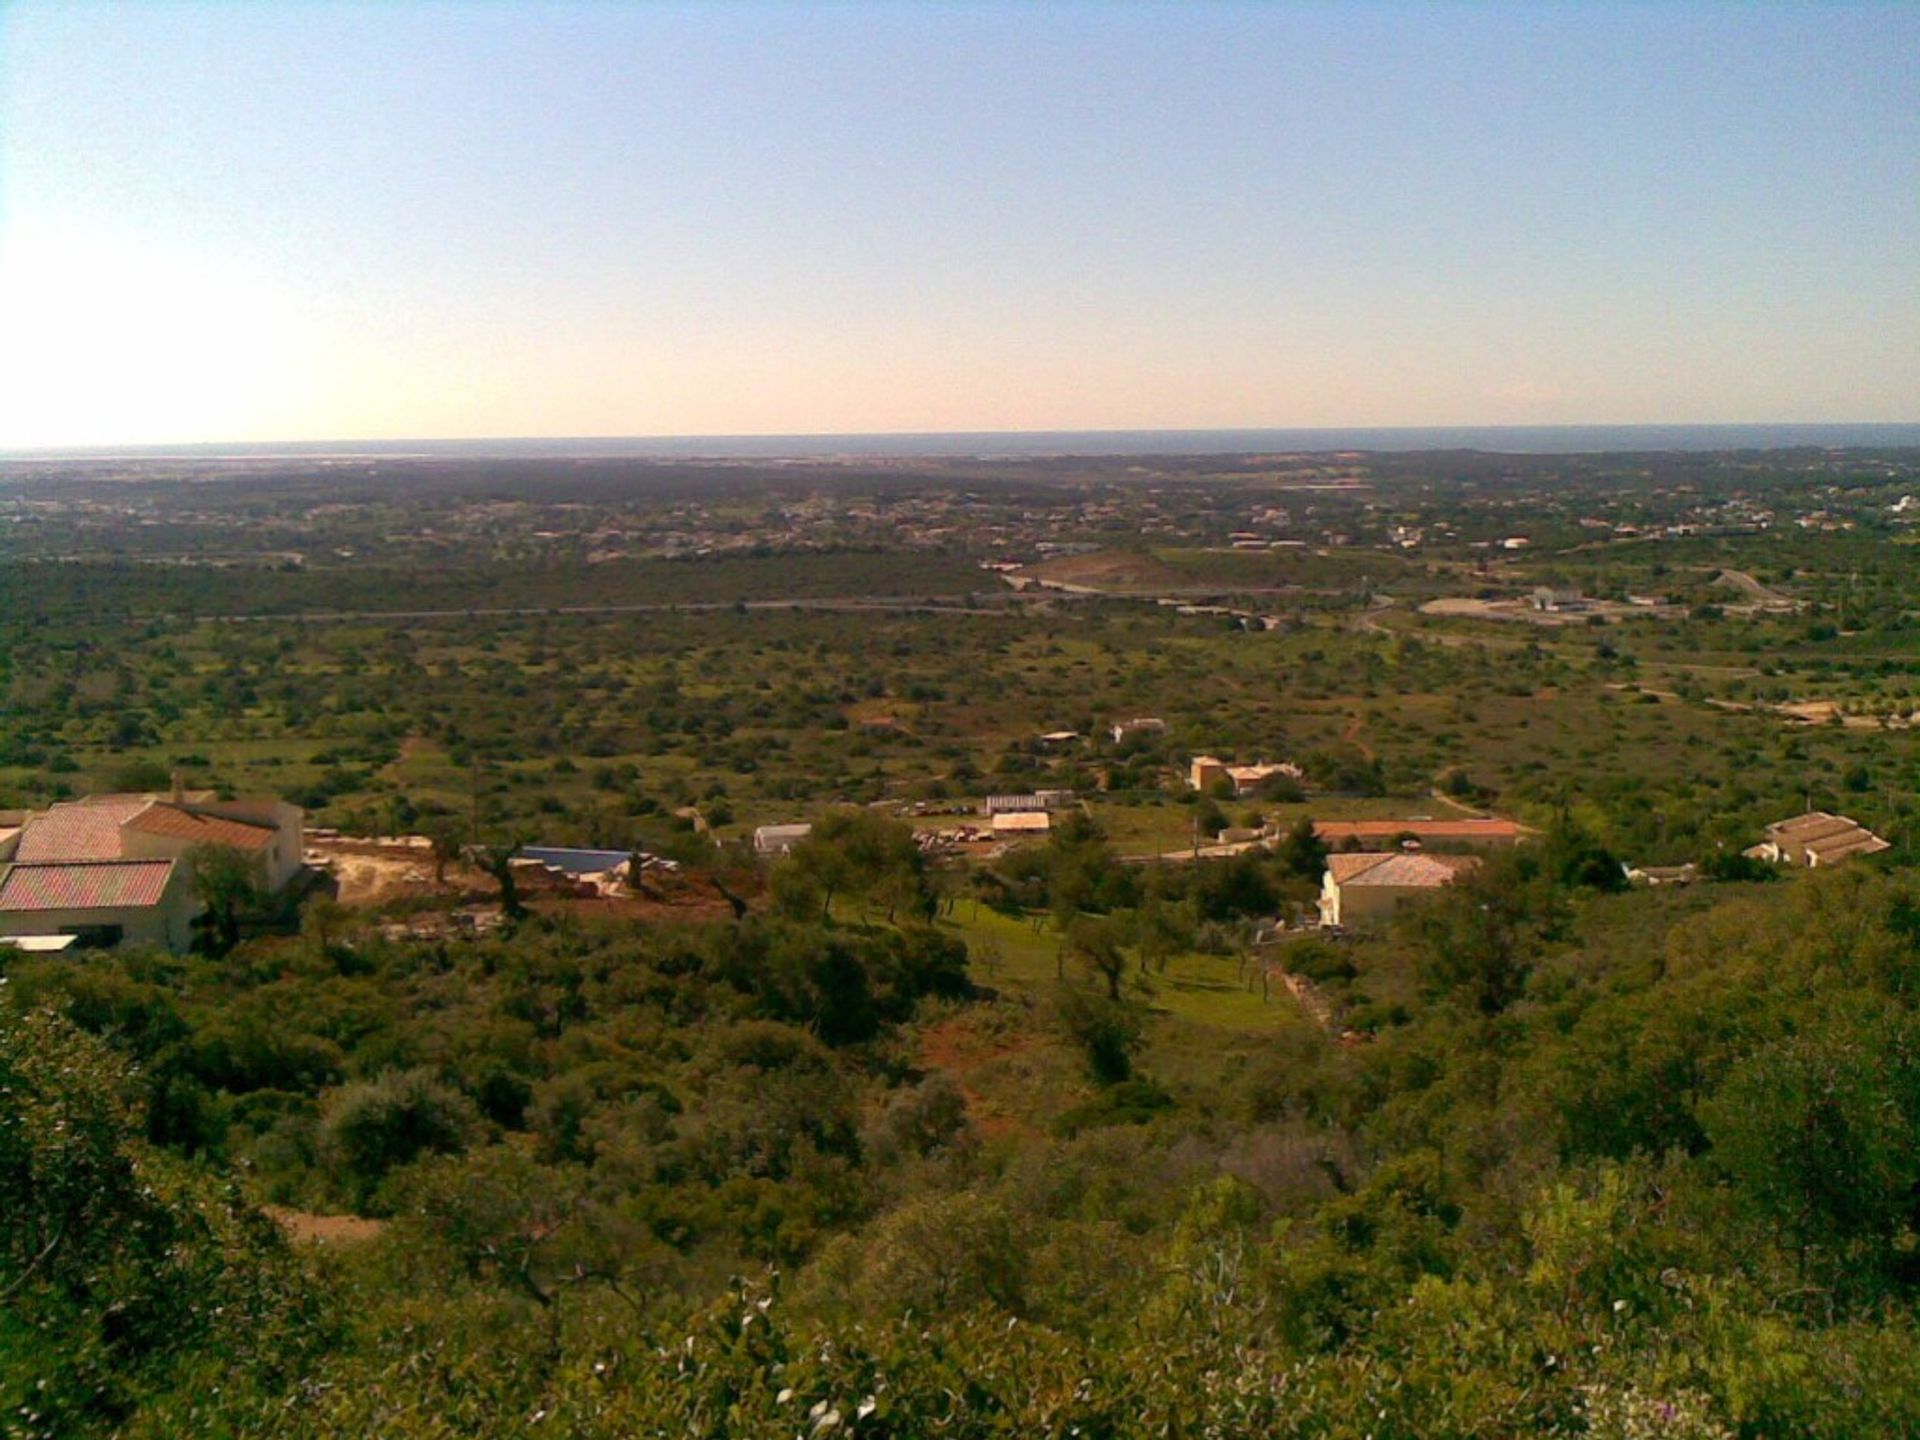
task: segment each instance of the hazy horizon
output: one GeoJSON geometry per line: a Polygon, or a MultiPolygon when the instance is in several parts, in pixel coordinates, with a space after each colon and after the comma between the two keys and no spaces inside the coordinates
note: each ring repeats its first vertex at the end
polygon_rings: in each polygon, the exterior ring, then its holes
{"type": "Polygon", "coordinates": [[[1387,453],[1454,450],[1520,454],[1920,447],[1920,421],[1620,425],[1231,427],[1176,429],[819,432],[799,434],[429,437],[341,437],[307,440],[224,441],[0,449],[0,462],[164,458],[245,459],[298,458],[519,458],[745,460],[849,458],[1036,458],[1103,455],[1193,455],[1264,451],[1387,453]]]}
{"type": "Polygon", "coordinates": [[[0,448],[267,442],[291,436],[750,435],[1385,426],[1729,423],[1920,419],[1920,7],[1897,5],[964,4],[344,5],[22,3],[0,6],[0,448]]]}

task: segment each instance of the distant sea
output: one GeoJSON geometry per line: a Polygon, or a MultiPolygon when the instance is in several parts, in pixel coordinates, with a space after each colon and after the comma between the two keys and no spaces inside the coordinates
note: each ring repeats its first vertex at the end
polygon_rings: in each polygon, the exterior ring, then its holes
{"type": "Polygon", "coordinates": [[[1681,451],[1758,451],[1797,448],[1882,448],[1920,446],[1920,423],[1831,423],[1825,424],[1503,426],[895,433],[717,436],[334,441],[0,450],[0,460],[179,458],[314,458],[336,456],[446,458],[601,458],[703,459],[956,458],[1002,459],[1130,455],[1150,456],[1353,451],[1396,452],[1449,451],[1525,454],[1681,451]]]}

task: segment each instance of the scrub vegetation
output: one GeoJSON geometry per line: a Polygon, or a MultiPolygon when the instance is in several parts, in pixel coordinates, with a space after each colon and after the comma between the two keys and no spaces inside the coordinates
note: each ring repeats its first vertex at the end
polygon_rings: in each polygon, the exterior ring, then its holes
{"type": "Polygon", "coordinates": [[[0,1433],[24,1436],[1863,1436],[1920,1432],[1920,874],[1914,868],[1920,581],[1899,506],[1920,456],[1826,453],[1767,457],[1301,457],[925,467],[913,472],[419,469],[409,475],[0,475],[0,807],[171,782],[293,798],[316,827],[432,838],[454,881],[361,905],[314,895],[275,925],[250,919],[222,955],[122,949],[0,960],[0,1433]],[[1327,852],[1310,820],[1511,815],[1538,833],[1375,930],[1307,928],[1327,852]],[[504,914],[481,861],[520,841],[651,850],[681,867],[630,908],[535,889],[504,914]],[[1742,860],[1764,825],[1814,807],[1845,812],[1893,842],[1883,854],[1812,872],[1742,860]],[[989,795],[1071,789],[1047,836],[999,844],[937,840],[989,795]],[[1184,763],[1198,752],[1298,766],[1262,795],[1194,793],[1184,763]],[[755,857],[754,826],[812,821],[790,854],[755,857]],[[1628,886],[1624,867],[1687,863],[1694,883],[1628,886]],[[1054,567],[1024,590],[981,563],[1054,567]],[[1254,821],[1271,825],[1243,849],[1201,843],[1254,821]]]}

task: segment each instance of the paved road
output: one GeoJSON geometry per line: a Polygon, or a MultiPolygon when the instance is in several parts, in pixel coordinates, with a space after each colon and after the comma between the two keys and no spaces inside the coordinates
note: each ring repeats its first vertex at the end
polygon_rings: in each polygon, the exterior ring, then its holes
{"type": "MultiPolygon", "coordinates": [[[[892,597],[817,597],[761,599],[741,601],[667,601],[618,604],[498,606],[397,610],[337,610],[248,612],[195,616],[168,614],[142,618],[238,623],[289,621],[320,623],[351,621],[418,620],[565,615],[612,615],[675,612],[727,611],[738,605],[750,610],[813,609],[854,612],[875,611],[930,610],[943,614],[996,616],[1024,606],[1105,599],[1142,600],[1151,596],[1111,591],[1035,587],[1022,591],[972,593],[995,595],[994,604],[965,605],[966,595],[892,597]]],[[[1254,594],[1304,593],[1297,587],[1235,592],[1254,594]]],[[[1217,587],[1199,593],[1220,593],[1217,587]]]]}
{"type": "MultiPolygon", "coordinates": [[[[1196,856],[1192,846],[1178,849],[1146,854],[1123,855],[1117,858],[1124,864],[1147,864],[1161,862],[1191,862],[1196,856]]],[[[1203,844],[1198,849],[1198,858],[1213,858],[1234,856],[1271,843],[1264,839],[1222,844],[1203,844]]]]}

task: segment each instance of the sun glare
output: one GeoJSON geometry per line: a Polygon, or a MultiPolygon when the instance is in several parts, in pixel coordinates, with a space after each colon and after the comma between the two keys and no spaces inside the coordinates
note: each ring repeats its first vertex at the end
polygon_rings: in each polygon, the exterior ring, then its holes
{"type": "Polygon", "coordinates": [[[303,366],[290,341],[290,304],[269,284],[210,257],[192,257],[141,243],[75,232],[20,230],[0,238],[0,329],[8,338],[0,357],[0,427],[10,443],[27,446],[192,440],[268,433],[297,403],[303,366]]]}

